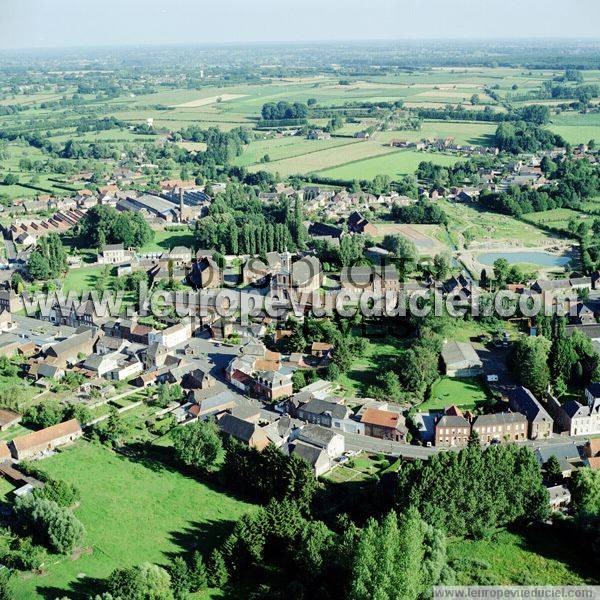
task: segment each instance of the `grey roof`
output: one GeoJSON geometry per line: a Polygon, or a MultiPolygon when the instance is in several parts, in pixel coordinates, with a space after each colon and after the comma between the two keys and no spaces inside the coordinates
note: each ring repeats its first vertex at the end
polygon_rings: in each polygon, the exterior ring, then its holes
{"type": "Polygon", "coordinates": [[[79,331],[83,328],[78,328],[75,333],[66,339],[56,343],[50,347],[57,356],[68,354],[79,349],[82,344],[86,344],[92,340],[95,331],[91,328],[86,328],[82,331],[79,331]]]}
{"type": "Polygon", "coordinates": [[[314,424],[308,424],[302,428],[299,434],[298,439],[322,448],[327,446],[337,434],[333,430],[314,424]]]}
{"type": "Polygon", "coordinates": [[[240,440],[247,442],[251,439],[258,426],[254,424],[237,417],[230,414],[224,414],[218,421],[219,428],[224,432],[240,440]]]}
{"type": "Polygon", "coordinates": [[[530,422],[537,421],[547,421],[552,422],[552,418],[542,406],[529,389],[522,386],[517,386],[507,392],[510,408],[524,414],[530,422]]]}
{"type": "Polygon", "coordinates": [[[108,244],[104,246],[103,251],[111,251],[121,250],[125,249],[123,243],[119,243],[117,244],[108,244]]]}
{"type": "Polygon", "coordinates": [[[497,413],[477,416],[474,422],[474,427],[480,426],[497,425],[518,423],[526,420],[525,416],[519,413],[510,413],[505,412],[501,413],[497,413]]]}
{"type": "Polygon", "coordinates": [[[321,458],[324,457],[329,460],[328,456],[324,450],[313,445],[298,440],[294,447],[292,453],[300,457],[314,467],[321,458]]]}
{"type": "Polygon", "coordinates": [[[576,416],[587,416],[589,412],[589,408],[574,400],[569,400],[561,406],[566,415],[571,419],[576,416]]]}
{"type": "Polygon", "coordinates": [[[473,347],[470,343],[465,342],[450,341],[444,344],[441,354],[444,362],[447,367],[459,366],[465,364],[482,365],[481,361],[473,347]]]}
{"type": "Polygon", "coordinates": [[[325,400],[318,399],[314,399],[301,406],[299,410],[314,414],[321,415],[327,413],[331,414],[332,417],[339,418],[346,418],[350,410],[346,406],[325,400]]]}
{"type": "Polygon", "coordinates": [[[437,423],[437,427],[469,427],[469,423],[465,417],[453,415],[443,415],[437,423]]]}
{"type": "Polygon", "coordinates": [[[551,456],[555,456],[559,460],[573,461],[574,460],[579,461],[581,457],[579,450],[576,444],[572,442],[567,442],[567,443],[542,446],[536,449],[535,454],[541,464],[545,464],[551,456]]]}
{"type": "Polygon", "coordinates": [[[592,395],[594,399],[599,398],[600,398],[600,383],[596,382],[593,382],[586,386],[586,391],[587,391],[592,395]]]}

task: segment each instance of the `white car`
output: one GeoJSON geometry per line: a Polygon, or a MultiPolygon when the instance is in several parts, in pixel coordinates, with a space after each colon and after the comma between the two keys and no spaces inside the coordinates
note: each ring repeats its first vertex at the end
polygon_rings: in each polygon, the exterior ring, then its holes
{"type": "Polygon", "coordinates": [[[494,382],[498,382],[499,380],[499,378],[497,374],[490,374],[486,376],[486,379],[488,383],[494,382]]]}

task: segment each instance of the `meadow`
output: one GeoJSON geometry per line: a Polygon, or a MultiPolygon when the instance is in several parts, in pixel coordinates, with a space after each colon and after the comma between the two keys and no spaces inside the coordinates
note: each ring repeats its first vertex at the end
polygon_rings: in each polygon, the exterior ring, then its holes
{"type": "Polygon", "coordinates": [[[486,403],[489,397],[487,392],[477,378],[463,379],[443,377],[435,383],[432,387],[429,399],[418,407],[418,411],[438,410],[442,410],[446,407],[452,405],[457,406],[463,410],[472,410],[486,403]]]}
{"type": "Polygon", "coordinates": [[[82,441],[38,464],[48,475],[74,483],[81,492],[81,502],[75,512],[86,528],[86,550],[76,559],[53,556],[42,576],[22,577],[13,588],[16,600],[40,597],[62,597],[73,594],[85,595],[89,594],[89,578],[105,578],[117,567],[129,566],[146,561],[166,565],[173,555],[195,546],[204,551],[211,548],[238,518],[253,507],[158,463],[149,463],[120,455],[101,446],[82,441]]]}

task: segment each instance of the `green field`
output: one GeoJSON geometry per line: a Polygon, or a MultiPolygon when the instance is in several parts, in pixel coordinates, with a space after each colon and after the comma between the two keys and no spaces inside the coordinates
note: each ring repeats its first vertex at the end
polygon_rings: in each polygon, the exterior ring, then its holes
{"type": "Polygon", "coordinates": [[[190,230],[176,229],[166,229],[159,231],[155,231],[154,239],[152,241],[140,248],[140,252],[151,252],[168,251],[177,246],[193,247],[194,238],[193,234],[190,230]]]}
{"type": "Polygon", "coordinates": [[[421,161],[429,161],[442,166],[451,166],[460,160],[453,156],[434,152],[420,152],[403,150],[389,152],[383,156],[373,158],[369,157],[363,160],[357,159],[335,167],[317,171],[319,175],[326,177],[345,180],[364,179],[372,179],[378,175],[387,175],[394,180],[408,174],[413,173],[421,161]]]}
{"type": "Polygon", "coordinates": [[[424,121],[420,129],[415,131],[409,130],[397,130],[378,132],[374,135],[378,141],[389,143],[391,140],[398,139],[410,141],[418,141],[424,138],[428,139],[439,138],[453,137],[456,143],[463,145],[467,144],[474,145],[489,145],[493,144],[496,127],[494,124],[478,122],[474,122],[424,121]]]}
{"type": "MultiPolygon", "coordinates": [[[[348,143],[341,146],[325,149],[294,157],[251,166],[250,171],[264,170],[273,173],[278,173],[282,176],[315,172],[325,169],[359,161],[364,159],[397,152],[390,147],[368,141],[353,143],[348,143]]],[[[319,141],[314,141],[314,148],[318,148],[319,141]]]]}
{"type": "Polygon", "coordinates": [[[452,565],[457,573],[457,584],[462,585],[476,584],[491,585],[577,585],[598,583],[598,573],[594,573],[592,561],[575,546],[567,533],[562,534],[551,527],[542,527],[530,529],[521,534],[501,530],[490,539],[478,540],[452,540],[449,545],[449,555],[452,565]]]}
{"type": "Polygon", "coordinates": [[[453,203],[446,200],[438,200],[438,205],[442,207],[449,218],[449,233],[454,244],[460,248],[473,242],[479,242],[491,240],[498,241],[506,241],[513,245],[516,240],[526,246],[538,246],[549,242],[554,236],[539,229],[532,224],[528,224],[509,216],[480,210],[474,205],[469,205],[461,203],[453,203]]]}
{"type": "Polygon", "coordinates": [[[476,378],[462,379],[444,377],[438,381],[432,386],[430,398],[418,407],[419,411],[438,410],[453,405],[455,405],[464,410],[472,410],[485,403],[489,397],[485,389],[476,378]]]}
{"type": "Polygon", "coordinates": [[[84,553],[76,560],[59,556],[49,564],[44,576],[19,579],[14,589],[16,599],[22,600],[40,597],[62,597],[74,591],[87,596],[91,590],[86,589],[85,577],[105,578],[114,568],[138,564],[145,561],[167,564],[172,554],[184,551],[195,545],[204,550],[211,547],[217,538],[238,518],[253,507],[159,464],[128,459],[103,447],[80,441],[77,445],[39,463],[40,467],[51,476],[69,481],[80,489],[82,498],[76,514],[86,527],[86,547],[92,548],[91,554],[84,553]]]}
{"type": "Polygon", "coordinates": [[[530,213],[523,216],[523,219],[535,225],[539,224],[554,227],[568,232],[568,224],[571,219],[575,219],[578,221],[584,221],[592,218],[591,216],[583,214],[577,211],[566,208],[559,208],[550,210],[530,213]]]}
{"type": "Polygon", "coordinates": [[[89,291],[94,290],[98,277],[102,272],[105,266],[83,266],[78,268],[69,270],[63,283],[63,291],[67,293],[71,291],[89,291]]]}

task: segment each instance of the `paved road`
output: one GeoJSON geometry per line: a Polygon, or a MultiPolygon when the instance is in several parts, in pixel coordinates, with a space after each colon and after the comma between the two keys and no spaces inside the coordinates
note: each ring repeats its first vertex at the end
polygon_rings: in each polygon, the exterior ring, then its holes
{"type": "Polygon", "coordinates": [[[380,452],[394,456],[400,456],[408,458],[422,459],[426,459],[440,451],[440,448],[430,448],[412,445],[404,443],[378,439],[368,436],[344,432],[346,450],[351,450],[356,451],[363,450],[375,452],[380,452]]]}

